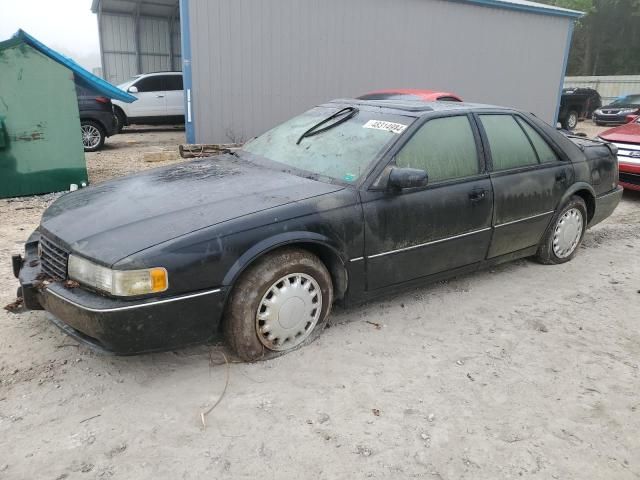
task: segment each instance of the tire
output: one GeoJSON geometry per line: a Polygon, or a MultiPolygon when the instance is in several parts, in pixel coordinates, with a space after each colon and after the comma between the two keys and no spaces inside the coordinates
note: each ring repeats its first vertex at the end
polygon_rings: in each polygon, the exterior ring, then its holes
{"type": "Polygon", "coordinates": [[[333,301],[333,288],[330,274],[324,264],[314,255],[304,250],[287,247],[268,254],[257,260],[243,273],[234,286],[226,305],[223,323],[223,331],[226,342],[241,359],[250,362],[273,358],[297,349],[315,340],[325,327],[333,301]],[[267,309],[267,304],[273,305],[279,297],[282,304],[267,309]],[[305,321],[304,314],[309,314],[309,320],[305,321]],[[283,325],[283,311],[285,316],[285,325],[283,325]]]}
{"type": "Polygon", "coordinates": [[[571,130],[575,129],[578,123],[579,117],[578,111],[572,110],[570,111],[569,111],[567,115],[562,121],[562,126],[567,130],[571,130]]]}
{"type": "Polygon", "coordinates": [[[580,196],[572,196],[556,213],[541,242],[535,257],[537,261],[543,264],[561,264],[570,261],[577,253],[582,242],[586,228],[587,222],[587,210],[585,202],[580,196]]]}
{"type": "Polygon", "coordinates": [[[99,123],[91,120],[81,120],[81,130],[83,146],[85,152],[94,152],[103,148],[106,137],[105,130],[99,123]]]}
{"type": "Polygon", "coordinates": [[[117,119],[117,133],[121,133],[123,128],[127,123],[127,118],[124,112],[119,108],[114,108],[114,112],[117,119]]]}

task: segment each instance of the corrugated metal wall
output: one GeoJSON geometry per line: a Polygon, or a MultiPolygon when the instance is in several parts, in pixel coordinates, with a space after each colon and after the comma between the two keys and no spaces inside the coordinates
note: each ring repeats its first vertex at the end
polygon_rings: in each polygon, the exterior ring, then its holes
{"type": "Polygon", "coordinates": [[[190,37],[192,52],[194,118],[197,142],[220,142],[250,138],[314,104],[338,97],[347,97],[382,88],[426,88],[450,90],[471,101],[509,105],[533,112],[549,122],[555,117],[570,19],[473,5],[443,0],[260,0],[188,0],[190,12],[190,37]]]}
{"type": "Polygon", "coordinates": [[[593,88],[598,91],[602,98],[603,104],[606,104],[621,96],[629,94],[640,94],[640,75],[623,75],[619,76],[580,76],[566,77],[564,87],[586,87],[593,88]]]}
{"type": "Polygon", "coordinates": [[[139,19],[139,60],[137,53],[135,35],[135,17],[131,14],[103,12],[99,18],[99,25],[102,44],[103,63],[103,74],[105,79],[112,83],[117,84],[136,74],[158,71],[175,70],[181,70],[180,18],[166,18],[141,15],[139,19]],[[173,22],[173,31],[170,27],[173,22]]]}

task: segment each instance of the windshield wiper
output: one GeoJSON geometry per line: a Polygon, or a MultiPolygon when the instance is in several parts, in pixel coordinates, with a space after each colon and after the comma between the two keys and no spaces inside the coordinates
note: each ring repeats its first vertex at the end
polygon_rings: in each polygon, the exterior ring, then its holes
{"type": "Polygon", "coordinates": [[[328,130],[345,122],[354,117],[358,113],[359,109],[355,107],[345,107],[318,123],[314,125],[304,132],[299,138],[296,143],[297,146],[304,138],[314,136],[328,130]],[[347,115],[335,122],[323,128],[319,128],[334,119],[345,114],[347,115]]]}

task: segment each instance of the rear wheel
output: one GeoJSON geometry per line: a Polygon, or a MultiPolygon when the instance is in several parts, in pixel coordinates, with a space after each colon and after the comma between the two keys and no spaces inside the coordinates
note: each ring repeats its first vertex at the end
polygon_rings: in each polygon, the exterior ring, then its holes
{"type": "Polygon", "coordinates": [[[116,118],[117,118],[117,133],[121,133],[123,128],[126,124],[127,120],[125,113],[119,108],[115,108],[114,110],[116,118]]]}
{"type": "Polygon", "coordinates": [[[101,149],[104,144],[106,136],[105,132],[102,126],[96,122],[89,120],[82,120],[81,123],[82,141],[85,152],[93,152],[101,149]]]}
{"type": "Polygon", "coordinates": [[[581,197],[576,196],[572,196],[559,211],[555,216],[540,245],[535,259],[544,264],[558,264],[567,262],[575,256],[581,243],[586,229],[587,219],[587,210],[585,202],[581,197]]]}
{"type": "Polygon", "coordinates": [[[271,358],[296,349],[318,337],[324,328],[331,308],[333,293],[331,278],[325,266],[315,255],[300,249],[284,248],[260,258],[244,272],[234,287],[227,303],[223,327],[226,341],[239,357],[248,362],[271,358]]]}
{"type": "Polygon", "coordinates": [[[563,121],[563,128],[568,129],[566,130],[571,130],[575,129],[578,123],[579,117],[578,112],[573,110],[569,111],[568,115],[566,117],[563,121]]]}

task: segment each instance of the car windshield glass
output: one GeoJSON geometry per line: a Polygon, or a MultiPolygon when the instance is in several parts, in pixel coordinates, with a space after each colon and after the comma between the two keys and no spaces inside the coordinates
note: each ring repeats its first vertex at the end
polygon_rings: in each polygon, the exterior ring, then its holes
{"type": "Polygon", "coordinates": [[[280,125],[249,142],[243,147],[244,151],[290,167],[322,176],[350,183],[356,182],[368,169],[370,165],[387,145],[394,141],[415,119],[411,117],[381,113],[379,110],[371,111],[360,109],[349,119],[313,136],[304,137],[297,143],[301,136],[310,128],[344,108],[345,107],[317,107],[280,125]]]}
{"type": "Polygon", "coordinates": [[[125,89],[129,86],[141,76],[137,75],[130,78],[124,82],[117,85],[117,87],[121,89],[125,89]]]}
{"type": "Polygon", "coordinates": [[[640,104],[640,95],[629,95],[627,96],[621,97],[612,102],[612,105],[636,105],[640,104]]]}

